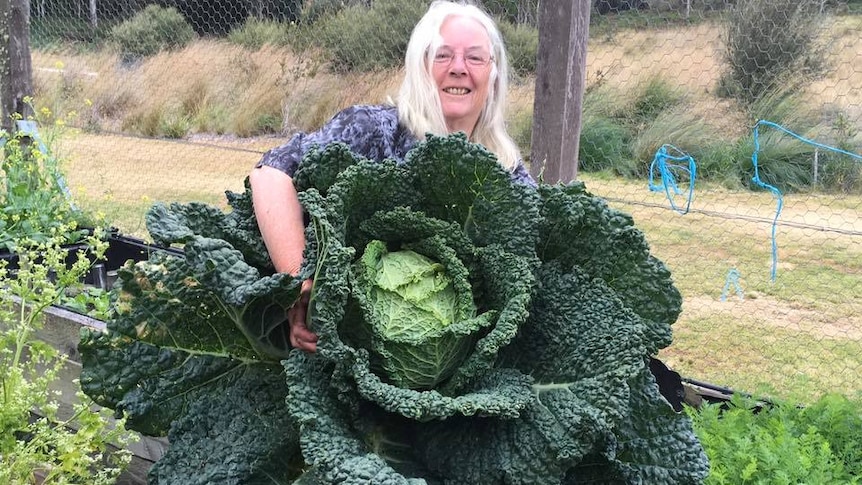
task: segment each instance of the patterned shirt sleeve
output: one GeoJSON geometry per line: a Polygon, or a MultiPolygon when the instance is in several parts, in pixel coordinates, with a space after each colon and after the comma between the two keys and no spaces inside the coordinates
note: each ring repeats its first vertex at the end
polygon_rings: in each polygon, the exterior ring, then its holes
{"type": "Polygon", "coordinates": [[[373,160],[381,160],[392,157],[400,158],[396,144],[398,130],[397,110],[390,106],[361,105],[349,107],[340,112],[316,132],[295,134],[287,143],[266,152],[256,166],[272,166],[292,176],[304,155],[314,146],[323,147],[334,142],[342,142],[348,145],[354,153],[373,160]]]}
{"type": "Polygon", "coordinates": [[[536,188],[537,184],[521,161],[519,161],[515,168],[511,173],[512,179],[516,182],[536,188]]]}

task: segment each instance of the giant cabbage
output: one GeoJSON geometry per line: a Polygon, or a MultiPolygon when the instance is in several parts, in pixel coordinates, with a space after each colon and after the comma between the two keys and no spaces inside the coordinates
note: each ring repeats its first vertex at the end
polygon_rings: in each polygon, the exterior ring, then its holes
{"type": "Polygon", "coordinates": [[[312,152],[303,160],[294,180],[309,219],[305,264],[297,279],[274,273],[255,227],[249,192],[229,195],[230,213],[199,204],[156,205],[148,216],[148,226],[156,242],[185,244],[184,259],[159,257],[125,268],[116,296],[119,311],[105,333],[87,332],[82,336],[83,388],[98,402],[129,416],[129,426],[149,434],[167,434],[171,442],[167,455],[152,468],[151,484],[221,483],[556,484],[595,483],[698,483],[707,475],[707,461],[686,416],[675,413],[660,393],[647,364],[650,356],[670,343],[670,326],[679,315],[681,300],[665,266],[654,257],[630,218],[588,193],[582,184],[525,186],[514,182],[490,153],[459,135],[429,138],[409,152],[403,164],[363,160],[338,143],[312,152]],[[317,354],[289,351],[284,311],[297,296],[301,280],[314,278],[307,323],[319,336],[317,354]]]}

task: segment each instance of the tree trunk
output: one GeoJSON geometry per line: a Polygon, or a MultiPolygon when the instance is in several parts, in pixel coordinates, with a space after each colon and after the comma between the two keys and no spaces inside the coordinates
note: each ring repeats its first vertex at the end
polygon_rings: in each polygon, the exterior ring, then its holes
{"type": "Polygon", "coordinates": [[[585,83],[586,57],[591,2],[587,0],[574,1],[541,1],[538,8],[539,40],[535,89],[530,170],[533,177],[546,183],[569,182],[577,177],[579,141],[581,124],[581,108],[585,83]]]}
{"type": "Polygon", "coordinates": [[[25,102],[25,98],[32,96],[32,70],[29,46],[29,0],[0,0],[0,59],[0,104],[2,108],[0,126],[11,134],[14,130],[13,116],[26,119],[33,116],[32,107],[25,102]]]}

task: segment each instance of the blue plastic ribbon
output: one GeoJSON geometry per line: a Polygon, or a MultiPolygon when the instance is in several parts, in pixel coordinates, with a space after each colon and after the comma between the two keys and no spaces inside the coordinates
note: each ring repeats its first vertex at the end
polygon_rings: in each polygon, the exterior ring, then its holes
{"type": "Polygon", "coordinates": [[[694,158],[673,146],[665,144],[660,147],[651,163],[649,171],[649,190],[656,192],[664,191],[673,209],[680,214],[685,214],[689,212],[693,196],[696,176],[696,164],[694,158]],[[683,191],[678,187],[676,172],[684,174],[688,177],[688,187],[685,208],[680,210],[675,201],[676,196],[683,195],[683,191]],[[655,182],[656,172],[661,180],[661,186],[655,182]]]}

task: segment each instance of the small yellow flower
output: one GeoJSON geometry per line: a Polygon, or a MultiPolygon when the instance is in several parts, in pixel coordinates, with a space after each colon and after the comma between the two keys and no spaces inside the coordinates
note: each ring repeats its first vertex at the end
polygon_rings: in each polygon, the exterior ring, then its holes
{"type": "Polygon", "coordinates": [[[87,107],[89,107],[93,106],[93,104],[92,100],[88,99],[85,99],[84,102],[87,107]]]}
{"type": "Polygon", "coordinates": [[[55,126],[61,127],[65,126],[65,120],[61,118],[58,118],[55,123],[57,125],[55,126]]]}
{"type": "Polygon", "coordinates": [[[142,195],[141,197],[141,201],[148,204],[151,202],[151,198],[150,197],[146,195],[142,195]]]}
{"type": "Polygon", "coordinates": [[[58,60],[59,61],[56,61],[54,65],[56,69],[62,69],[64,68],[64,64],[62,61],[58,60]]]}

